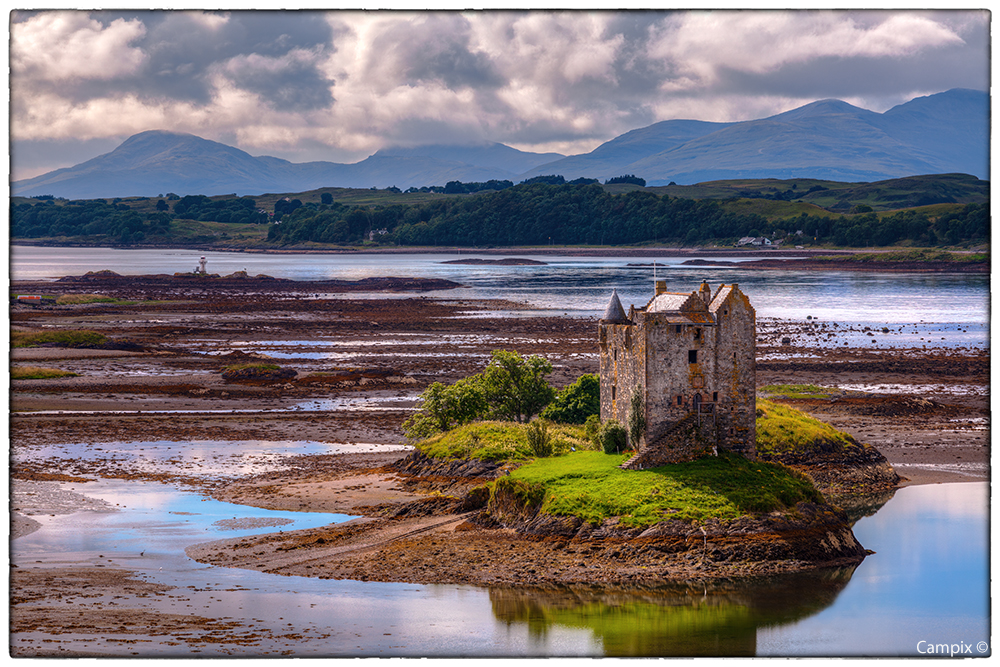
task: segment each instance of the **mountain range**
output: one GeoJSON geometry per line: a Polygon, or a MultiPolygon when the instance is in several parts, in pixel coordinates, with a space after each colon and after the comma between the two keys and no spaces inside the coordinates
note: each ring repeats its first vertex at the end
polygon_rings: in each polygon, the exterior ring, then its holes
{"type": "Polygon", "coordinates": [[[627,132],[584,154],[570,156],[525,152],[497,143],[458,146],[438,145],[384,149],[355,164],[324,162],[295,163],[269,156],[255,157],[241,150],[189,134],[155,130],[135,134],[111,152],[74,166],[12,183],[12,195],[31,196],[47,194],[73,199],[180,194],[250,194],[300,192],[324,187],[381,188],[395,186],[402,188],[443,185],[450,181],[484,182],[492,179],[518,181],[538,175],[559,174],[570,180],[583,177],[603,180],[625,174],[640,176],[651,186],[743,178],[811,178],[851,182],[867,182],[922,174],[963,173],[989,179],[989,94],[982,91],[957,89],[920,97],[878,114],[838,100],[822,100],[764,119],[726,123],[691,120],[668,120],[627,132]]]}

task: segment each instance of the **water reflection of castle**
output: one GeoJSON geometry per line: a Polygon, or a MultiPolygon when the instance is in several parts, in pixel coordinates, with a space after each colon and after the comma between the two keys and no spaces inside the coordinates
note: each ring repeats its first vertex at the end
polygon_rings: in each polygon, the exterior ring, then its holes
{"type": "Polygon", "coordinates": [[[773,577],[726,580],[707,584],[690,582],[626,588],[567,587],[554,590],[491,589],[489,593],[494,617],[509,624],[526,623],[531,636],[541,639],[557,626],[590,629],[602,647],[604,656],[755,656],[757,651],[757,632],[759,628],[796,622],[829,607],[851,579],[855,567],[816,570],[773,577]]]}

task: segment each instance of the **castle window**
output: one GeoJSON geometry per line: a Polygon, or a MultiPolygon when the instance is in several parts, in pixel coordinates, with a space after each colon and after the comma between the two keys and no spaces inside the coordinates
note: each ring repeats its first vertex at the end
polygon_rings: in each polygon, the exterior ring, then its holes
{"type": "Polygon", "coordinates": [[[616,387],[614,386],[612,386],[612,400],[615,400],[616,396],[616,387]]]}
{"type": "Polygon", "coordinates": [[[712,396],[712,400],[713,402],[717,402],[718,400],[718,392],[713,392],[712,396]]]}
{"type": "Polygon", "coordinates": [[[689,350],[688,355],[688,363],[693,364],[697,363],[697,350],[689,350]]]}
{"type": "Polygon", "coordinates": [[[677,395],[677,404],[678,406],[682,405],[683,401],[683,397],[679,395],[678,397],[677,395]]]}
{"type": "Polygon", "coordinates": [[[696,328],[694,334],[694,339],[696,340],[700,340],[701,336],[701,330],[700,328],[696,328]]]}
{"type": "Polygon", "coordinates": [[[682,331],[682,325],[676,325],[675,328],[675,332],[677,333],[681,333],[682,331]]]}
{"type": "Polygon", "coordinates": [[[615,360],[617,360],[617,349],[614,349],[613,353],[614,359],[615,360]]]}

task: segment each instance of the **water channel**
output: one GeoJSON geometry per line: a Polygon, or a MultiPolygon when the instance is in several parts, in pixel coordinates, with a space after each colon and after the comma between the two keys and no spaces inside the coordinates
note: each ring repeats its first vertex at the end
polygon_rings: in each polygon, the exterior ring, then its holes
{"type": "MultiPolygon", "coordinates": [[[[106,502],[107,510],[35,517],[43,528],[17,541],[13,562],[48,567],[82,562],[137,571],[145,580],[176,586],[183,595],[157,596],[127,601],[128,606],[241,620],[263,634],[257,644],[236,649],[241,655],[265,655],[290,649],[300,656],[618,656],[708,655],[871,656],[920,655],[920,642],[970,645],[977,656],[989,654],[988,483],[982,482],[905,487],[873,515],[860,519],[853,530],[862,544],[876,552],[857,567],[715,584],[681,584],[630,590],[589,588],[537,590],[338,581],[276,575],[203,565],[183,555],[190,544],[257,533],[306,528],[350,519],[342,515],[269,511],[210,500],[192,492],[153,482],[105,480],[83,484],[62,484],[63,489],[106,502]],[[298,639],[263,639],[269,632],[279,636],[293,627],[298,639]]],[[[186,656],[190,652],[154,642],[143,647],[141,655],[186,656]]],[[[108,637],[80,638],[79,651],[106,650],[108,637]]],[[[207,647],[200,654],[232,654],[233,646],[207,647]]],[[[29,632],[14,641],[31,639],[29,632]]]]}

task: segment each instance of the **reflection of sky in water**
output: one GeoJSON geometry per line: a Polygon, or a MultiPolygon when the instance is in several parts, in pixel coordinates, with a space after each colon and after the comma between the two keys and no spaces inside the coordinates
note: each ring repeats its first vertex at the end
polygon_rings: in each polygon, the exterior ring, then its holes
{"type": "MultiPolygon", "coordinates": [[[[190,544],[276,530],[226,531],[211,524],[234,517],[283,517],[297,521],[284,531],[343,520],[343,515],[270,511],[219,503],[157,483],[105,480],[93,483],[60,485],[120,505],[121,512],[36,517],[44,525],[39,531],[14,542],[14,561],[54,566],[77,560],[137,570],[143,579],[178,586],[170,595],[125,599],[127,606],[241,619],[255,623],[255,628],[292,629],[304,637],[291,641],[296,655],[522,656],[539,655],[602,655],[601,634],[593,630],[595,613],[626,628],[632,598],[625,592],[617,593],[607,606],[591,605],[560,610],[562,622],[546,626],[542,633],[530,622],[501,620],[494,614],[487,589],[465,586],[368,583],[291,577],[203,565],[187,558],[182,551],[190,544]]],[[[922,485],[901,489],[876,515],[860,519],[854,530],[861,544],[877,552],[862,563],[831,605],[797,622],[757,629],[757,655],[915,655],[917,641],[976,643],[988,639],[988,483],[922,485]]],[[[154,654],[179,650],[152,643],[141,648],[154,654]]],[[[251,656],[283,642],[240,649],[251,656]]],[[[108,651],[102,636],[92,646],[108,651]]],[[[698,599],[683,599],[681,605],[698,605],[698,599]]],[[[638,634],[633,640],[640,646],[648,641],[638,634]]],[[[641,591],[635,601],[646,600],[641,591]]],[[[209,653],[223,648],[205,647],[209,653]]]]}
{"type": "MultiPolygon", "coordinates": [[[[248,517],[290,518],[295,522],[281,527],[282,531],[324,526],[351,518],[340,514],[271,511],[219,502],[157,483],[105,480],[83,484],[61,484],[62,488],[103,499],[122,509],[111,513],[81,512],[72,515],[36,516],[43,528],[14,542],[14,561],[55,567],[76,561],[137,571],[141,579],[178,587],[164,596],[124,597],[120,603],[106,599],[105,604],[238,620],[253,628],[253,642],[243,646],[195,642],[203,655],[262,655],[292,648],[296,656],[488,656],[601,655],[600,644],[587,629],[555,628],[541,637],[525,627],[512,626],[495,618],[486,588],[327,580],[203,565],[185,556],[184,548],[198,543],[277,531],[276,527],[247,530],[225,530],[213,524],[219,520],[248,517]],[[267,634],[292,635],[292,639],[270,639],[267,634]]],[[[76,651],[123,656],[129,654],[106,640],[116,637],[132,640],[137,636],[110,632],[74,645],[76,651]]],[[[187,645],[169,646],[156,640],[139,644],[140,655],[193,657],[187,645]]]]}
{"type": "Polygon", "coordinates": [[[139,442],[75,443],[19,448],[13,457],[16,462],[67,460],[67,466],[72,465],[68,460],[77,459],[89,462],[106,461],[129,467],[137,467],[147,472],[207,476],[235,476],[279,470],[288,467],[285,458],[296,455],[383,452],[394,451],[408,448],[406,446],[371,443],[336,444],[307,441],[151,441],[139,442]]]}
{"type": "Polygon", "coordinates": [[[416,399],[416,394],[409,394],[399,397],[341,397],[329,399],[314,399],[302,401],[293,404],[267,408],[250,408],[246,409],[234,408],[171,410],[155,410],[151,409],[133,410],[63,410],[31,411],[31,414],[108,414],[213,414],[275,412],[299,412],[339,410],[359,412],[407,411],[414,410],[413,403],[416,399]]]}
{"type": "Polygon", "coordinates": [[[909,393],[925,395],[943,394],[952,395],[985,395],[989,389],[987,385],[969,384],[902,384],[886,383],[864,384],[838,383],[837,387],[842,390],[884,394],[901,393],[909,393]]]}
{"type": "MultiPolygon", "coordinates": [[[[799,331],[802,323],[784,320],[758,321],[758,333],[776,333],[778,339],[788,337],[791,345],[821,349],[842,348],[869,348],[878,349],[936,347],[956,348],[963,347],[985,347],[989,341],[989,323],[942,323],[936,322],[898,323],[863,321],[850,322],[850,328],[837,321],[838,326],[823,322],[810,333],[799,331]],[[867,332],[862,330],[866,327],[870,328],[867,332]],[[882,328],[890,329],[883,333],[882,328]]],[[[771,344],[778,343],[776,338],[771,344]]]]}
{"type": "Polygon", "coordinates": [[[975,644],[989,640],[989,485],[984,482],[914,486],[899,489],[889,503],[873,516],[862,518],[853,528],[859,543],[874,551],[855,572],[851,582],[830,608],[790,626],[763,629],[758,632],[758,655],[917,655],[917,642],[975,644]]]}
{"type": "Polygon", "coordinates": [[[42,529],[17,540],[15,553],[22,559],[35,559],[43,555],[52,561],[61,553],[93,552],[113,560],[117,556],[133,557],[143,550],[154,563],[159,557],[182,555],[184,547],[203,541],[277,531],[274,527],[237,530],[230,530],[212,524],[223,519],[254,517],[292,519],[293,523],[282,526],[281,530],[292,530],[322,526],[347,520],[350,516],[330,513],[275,511],[216,501],[196,493],[180,491],[168,485],[116,480],[100,480],[83,484],[73,483],[62,484],[61,488],[105,501],[122,510],[114,512],[78,512],[72,515],[52,517],[36,515],[31,517],[44,525],[42,529]]]}
{"type": "MultiPolygon", "coordinates": [[[[745,270],[734,267],[686,267],[681,262],[699,257],[637,258],[538,256],[545,266],[473,266],[442,263],[460,257],[454,254],[343,255],[280,255],[172,250],[123,250],[100,248],[42,248],[13,246],[11,268],[13,279],[43,279],[109,268],[123,275],[191,271],[204,253],[210,271],[224,275],[239,270],[298,280],[347,279],[386,276],[442,278],[461,283],[464,288],[429,293],[435,298],[466,299],[504,298],[529,304],[534,307],[572,313],[602,314],[612,289],[618,289],[624,305],[644,305],[652,295],[653,268],[627,265],[658,263],[657,277],[667,280],[668,291],[689,291],[706,279],[713,288],[719,283],[738,283],[754,303],[759,317],[773,316],[800,320],[809,315],[826,321],[892,323],[931,321],[988,323],[989,275],[814,271],[745,270]]],[[[752,258],[738,256],[703,258],[725,261],[745,261],[752,258]]],[[[377,294],[378,299],[401,295],[377,294]]],[[[510,256],[532,257],[512,251],[510,256]]],[[[367,295],[345,294],[346,299],[367,295]]]]}

